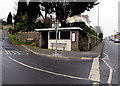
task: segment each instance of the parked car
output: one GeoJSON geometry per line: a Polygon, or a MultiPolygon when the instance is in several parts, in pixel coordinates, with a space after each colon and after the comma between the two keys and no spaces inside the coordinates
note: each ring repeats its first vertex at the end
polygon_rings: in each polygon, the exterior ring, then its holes
{"type": "Polygon", "coordinates": [[[115,38],[114,43],[120,43],[120,39],[116,39],[115,38]]]}

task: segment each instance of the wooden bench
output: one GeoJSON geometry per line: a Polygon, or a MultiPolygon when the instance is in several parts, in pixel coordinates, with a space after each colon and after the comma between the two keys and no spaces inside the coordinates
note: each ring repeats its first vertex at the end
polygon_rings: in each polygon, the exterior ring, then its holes
{"type": "Polygon", "coordinates": [[[58,44],[54,43],[51,43],[52,50],[54,46],[55,48],[56,44],[58,49],[59,46],[59,48],[63,48],[64,51],[65,49],[67,44],[65,43],[56,43],[58,44]]]}

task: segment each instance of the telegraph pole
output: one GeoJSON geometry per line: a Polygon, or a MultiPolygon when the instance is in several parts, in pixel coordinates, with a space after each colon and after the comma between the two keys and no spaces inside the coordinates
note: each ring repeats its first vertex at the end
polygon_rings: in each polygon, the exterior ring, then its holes
{"type": "Polygon", "coordinates": [[[115,36],[116,30],[114,28],[114,40],[116,37],[115,36]]]}
{"type": "Polygon", "coordinates": [[[99,3],[98,6],[98,19],[97,24],[99,27],[99,3]]]}

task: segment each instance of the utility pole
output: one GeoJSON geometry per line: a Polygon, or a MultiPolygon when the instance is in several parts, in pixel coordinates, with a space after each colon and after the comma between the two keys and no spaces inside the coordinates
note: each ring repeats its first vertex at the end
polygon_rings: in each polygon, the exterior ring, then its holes
{"type": "Polygon", "coordinates": [[[116,31],[114,28],[114,39],[116,39],[115,35],[116,31]]]}
{"type": "Polygon", "coordinates": [[[99,27],[99,3],[98,6],[98,19],[97,24],[99,27]]]}

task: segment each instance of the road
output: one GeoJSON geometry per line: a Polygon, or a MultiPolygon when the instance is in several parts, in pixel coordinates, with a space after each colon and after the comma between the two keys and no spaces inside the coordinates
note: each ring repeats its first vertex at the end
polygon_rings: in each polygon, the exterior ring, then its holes
{"type": "Polygon", "coordinates": [[[110,70],[108,66],[105,64],[107,63],[108,64],[111,66],[114,71],[112,73],[112,77],[110,76],[112,83],[118,84],[117,80],[118,81],[116,77],[118,76],[118,69],[117,71],[118,66],[117,62],[118,57],[116,52],[117,52],[116,48],[112,48],[115,46],[117,47],[119,45],[109,42],[106,41],[105,44],[104,52],[101,58],[102,59],[95,58],[97,59],[89,60],[60,60],[48,58],[44,56],[39,56],[32,53],[28,51],[24,50],[20,47],[18,47],[12,44],[6,33],[6,31],[3,31],[2,34],[2,39],[0,39],[0,43],[2,43],[2,84],[91,84],[91,86],[93,86],[94,83],[107,84],[109,76],[110,70]],[[92,79],[89,78],[91,73],[93,75],[95,76],[92,76],[92,79]],[[111,49],[109,49],[111,45],[112,46],[111,49]],[[103,59],[107,62],[105,63],[103,60],[103,59]],[[98,81],[94,80],[97,79],[98,79],[98,81]],[[95,69],[97,66],[97,70],[95,69]],[[93,72],[91,71],[96,70],[93,72]],[[108,55],[107,57],[105,56],[108,55]],[[99,80],[100,77],[100,82],[99,80]]]}
{"type": "Polygon", "coordinates": [[[2,56],[2,61],[3,71],[2,75],[3,75],[2,81],[3,79],[3,84],[84,84],[88,83],[90,84],[94,83],[86,78],[88,78],[92,63],[92,60],[80,61],[69,61],[59,60],[51,59],[46,57],[40,56],[38,56],[29,52],[27,52],[23,50],[21,50],[15,46],[11,44],[11,43],[6,33],[3,32],[4,36],[3,34],[2,56]],[[10,59],[10,58],[14,58],[13,59],[25,64],[26,64],[35,68],[38,68],[43,70],[45,71],[39,71],[32,68],[26,67],[25,65],[21,65],[18,63],[10,59]]]}
{"type": "Polygon", "coordinates": [[[118,51],[120,48],[120,44],[119,43],[115,43],[112,41],[105,41],[105,43],[103,53],[101,63],[100,61],[101,67],[100,66],[101,74],[101,83],[105,83],[106,82],[114,84],[118,84],[118,64],[119,66],[118,61],[118,57],[120,56],[120,52],[119,54],[118,51]]]}

